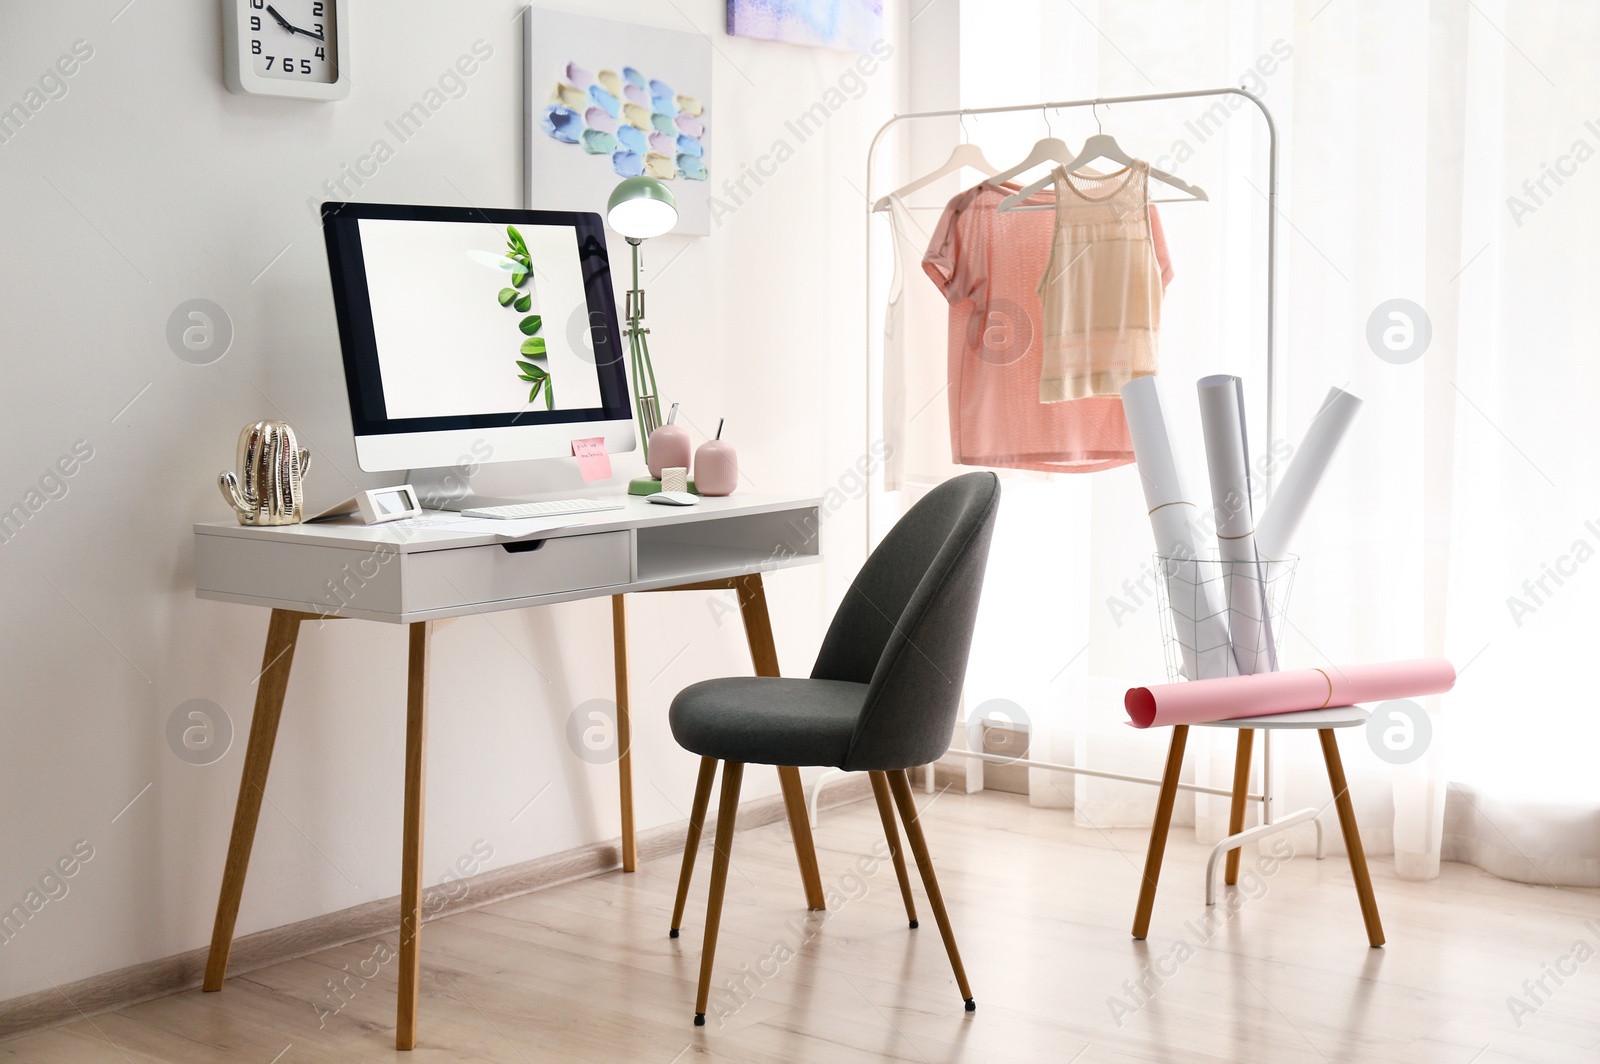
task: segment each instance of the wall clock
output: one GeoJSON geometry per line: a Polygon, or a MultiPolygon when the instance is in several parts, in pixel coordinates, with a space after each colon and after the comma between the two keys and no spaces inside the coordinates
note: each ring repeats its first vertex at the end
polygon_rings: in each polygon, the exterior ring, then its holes
{"type": "Polygon", "coordinates": [[[227,86],[233,93],[324,100],[344,99],[348,94],[350,82],[345,11],[347,0],[224,0],[224,69],[227,86]]]}

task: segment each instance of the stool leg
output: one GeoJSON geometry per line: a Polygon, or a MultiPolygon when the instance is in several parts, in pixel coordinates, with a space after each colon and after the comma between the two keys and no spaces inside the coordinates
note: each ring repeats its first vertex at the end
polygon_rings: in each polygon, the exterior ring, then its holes
{"type": "Polygon", "coordinates": [[[912,792],[908,774],[905,769],[887,772],[887,780],[904,824],[908,841],[917,865],[967,1011],[975,1011],[975,1003],[959,953],[920,823],[912,792]]]}
{"type": "Polygon", "coordinates": [[[885,835],[898,881],[910,927],[914,929],[919,926],[907,869],[900,845],[899,833],[895,821],[889,782],[884,772],[872,770],[869,774],[885,835]]]}
{"type": "MultiPolygon", "coordinates": [[[[1254,729],[1242,728],[1238,733],[1236,757],[1228,834],[1235,835],[1243,830],[1246,810],[1252,760],[1254,729]]],[[[1237,846],[1227,853],[1224,882],[1229,885],[1237,884],[1242,851],[1237,846]]]]}
{"type": "Polygon", "coordinates": [[[702,832],[717,763],[716,758],[702,757],[689,823],[669,937],[678,938],[702,832]]]}
{"type": "Polygon", "coordinates": [[[707,915],[694,1022],[696,1026],[703,1026],[708,1005],[715,951],[730,859],[744,764],[725,761],[707,909],[707,915]]]}
{"type": "Polygon", "coordinates": [[[1187,724],[1174,726],[1166,765],[1159,791],[1157,808],[1150,839],[1132,933],[1135,939],[1146,939],[1174,804],[1185,750],[1188,728],[1187,724]]]}
{"type": "Polygon", "coordinates": [[[1374,948],[1381,947],[1385,941],[1371,881],[1337,745],[1335,732],[1331,729],[1319,729],[1319,735],[1342,832],[1350,863],[1370,946],[1374,948]]]}

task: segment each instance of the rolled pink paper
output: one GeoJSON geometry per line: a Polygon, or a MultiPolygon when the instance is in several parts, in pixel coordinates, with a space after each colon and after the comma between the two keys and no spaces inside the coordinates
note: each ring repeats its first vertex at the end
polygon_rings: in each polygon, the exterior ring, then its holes
{"type": "Polygon", "coordinates": [[[1196,724],[1435,694],[1452,689],[1457,675],[1451,663],[1441,657],[1381,663],[1217,678],[1128,689],[1124,705],[1135,728],[1196,724]]]}

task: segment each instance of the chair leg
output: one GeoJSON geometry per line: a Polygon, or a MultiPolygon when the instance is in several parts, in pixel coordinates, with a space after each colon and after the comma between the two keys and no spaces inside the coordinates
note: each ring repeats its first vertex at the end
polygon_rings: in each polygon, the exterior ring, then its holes
{"type": "Polygon", "coordinates": [[[704,823],[717,763],[716,758],[702,757],[687,834],[669,936],[678,939],[704,823]]]}
{"type": "Polygon", "coordinates": [[[1342,832],[1350,863],[1370,946],[1376,948],[1384,945],[1385,939],[1371,881],[1337,744],[1335,732],[1331,729],[1319,729],[1319,735],[1342,832]]]}
{"type": "Polygon", "coordinates": [[[889,782],[885,773],[881,771],[870,771],[869,776],[905,907],[910,928],[916,929],[919,925],[907,869],[894,816],[893,805],[889,782]]]}
{"type": "Polygon", "coordinates": [[[694,1022],[696,1026],[704,1026],[709,997],[715,950],[730,860],[744,764],[735,762],[725,762],[719,808],[702,955],[694,1022]]]}
{"type": "MultiPolygon", "coordinates": [[[[1235,835],[1243,831],[1252,761],[1254,729],[1242,728],[1238,732],[1237,747],[1229,825],[1229,835],[1235,835]]],[[[1240,847],[1230,849],[1226,857],[1224,882],[1229,885],[1237,884],[1242,852],[1240,847]]]]}
{"type": "Polygon", "coordinates": [[[906,835],[951,963],[954,974],[967,1011],[975,1011],[975,1003],[959,953],[918,817],[908,775],[905,770],[894,770],[885,774],[906,830],[906,835]]]}
{"type": "Polygon", "coordinates": [[[1177,791],[1186,743],[1188,725],[1176,725],[1173,730],[1166,766],[1160,786],[1156,813],[1152,828],[1132,932],[1133,938],[1142,940],[1146,938],[1177,791]]]}

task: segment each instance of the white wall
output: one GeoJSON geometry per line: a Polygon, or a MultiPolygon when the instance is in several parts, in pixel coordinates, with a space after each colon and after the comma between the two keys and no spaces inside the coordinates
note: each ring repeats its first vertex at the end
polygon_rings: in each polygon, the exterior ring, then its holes
{"type": "MultiPolygon", "coordinates": [[[[349,100],[328,104],[235,97],[222,87],[219,4],[102,0],[89,4],[10,4],[0,11],[0,110],[22,100],[76,43],[93,53],[0,149],[0,296],[5,374],[0,393],[0,505],[43,504],[1,548],[0,908],[22,902],[81,839],[94,853],[0,950],[0,1000],[205,944],[208,939],[266,624],[265,611],[193,599],[190,522],[229,517],[214,485],[242,424],[264,416],[290,420],[313,449],[312,501],[329,501],[375,479],[356,471],[320,228],[306,204],[388,133],[383,123],[414,103],[479,39],[493,54],[352,199],[519,206],[522,66],[518,5],[508,0],[439,3],[351,0],[354,87],[349,100]],[[169,313],[193,297],[220,303],[236,331],[227,356],[207,367],[180,361],[165,339],[169,313]],[[219,762],[197,767],[175,757],[165,736],[169,715],[188,699],[211,699],[232,719],[234,744],[219,762]],[[93,456],[36,498],[27,495],[79,439],[93,456]]],[[[752,490],[820,493],[837,486],[863,448],[861,176],[869,134],[894,109],[898,56],[706,239],[662,239],[647,246],[652,336],[661,386],[703,426],[726,414],[752,490]]],[[[573,707],[611,694],[608,610],[603,600],[458,622],[438,635],[431,717],[425,877],[430,886],[483,839],[495,868],[616,835],[614,769],[579,761],[564,738],[573,707]]],[[[245,933],[398,893],[405,645],[400,628],[343,621],[308,631],[298,654],[238,929],[245,933]]],[[[664,717],[669,698],[689,681],[750,668],[727,594],[638,597],[629,604],[635,623],[636,791],[642,828],[683,817],[696,761],[673,744],[664,717]]],[[[709,33],[715,44],[716,174],[753,162],[849,68],[854,56],[724,37],[721,0],[592,0],[583,11],[709,33]]],[[[801,674],[863,550],[863,510],[847,476],[825,529],[826,566],[772,576],[770,596],[784,670],[801,674]]],[[[747,798],[777,790],[769,772],[752,773],[747,798]]]]}

